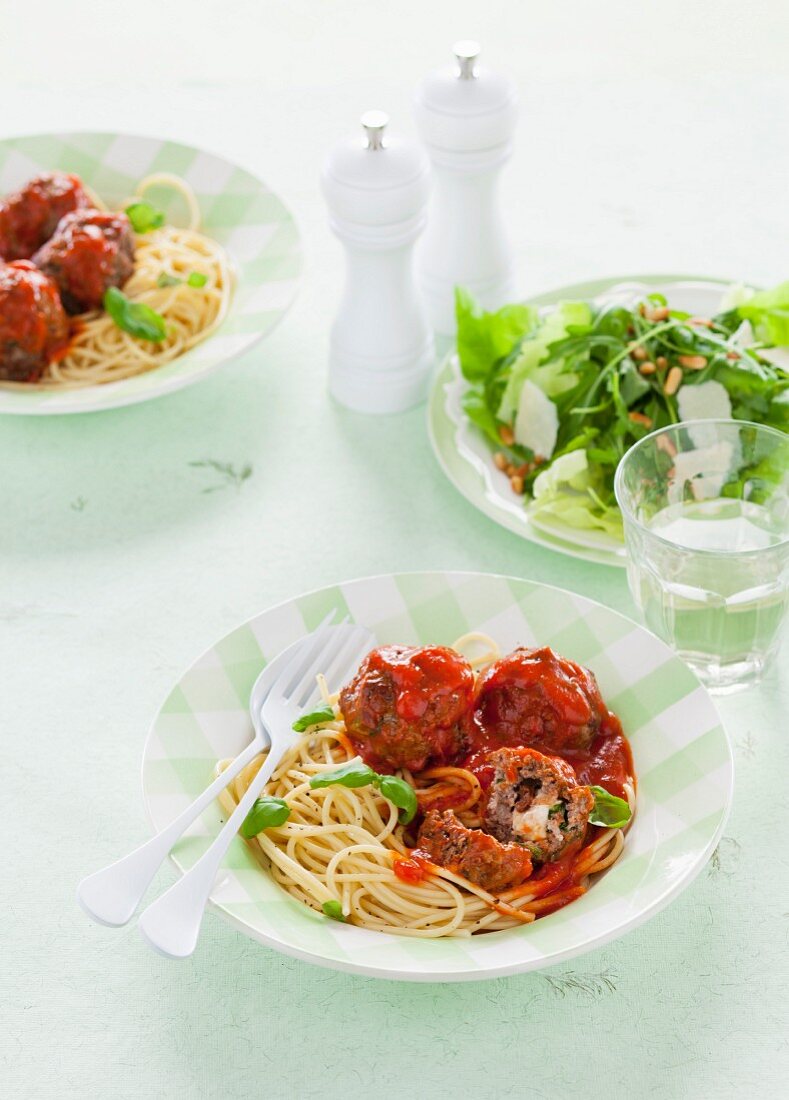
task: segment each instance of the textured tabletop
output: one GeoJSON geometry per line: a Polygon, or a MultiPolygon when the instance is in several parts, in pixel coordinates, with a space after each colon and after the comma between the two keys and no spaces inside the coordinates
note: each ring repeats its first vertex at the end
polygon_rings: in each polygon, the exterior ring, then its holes
{"type": "Polygon", "coordinates": [[[146,951],[134,927],[114,932],[89,923],[73,901],[77,880],[146,837],[138,768],[146,730],[176,676],[210,643],[261,608],[311,587],[381,571],[454,567],[508,573],[569,587],[634,616],[623,572],[555,555],[497,528],[471,508],[442,477],[427,440],[424,409],[380,421],[349,414],[330,404],[325,391],[327,329],[339,295],[342,265],[320,198],[317,173],[328,146],[369,106],[386,108],[394,126],[410,132],[413,83],[462,35],[481,38],[488,60],[518,77],[523,116],[503,192],[524,294],[601,275],[663,269],[773,283],[788,276],[789,9],[783,1],[575,0],[539,5],[513,0],[399,0],[172,0],[63,4],[0,1],[0,68],[6,93],[0,135],[73,128],[150,132],[206,147],[260,174],[292,207],[303,233],[307,267],[299,300],[275,334],[247,357],[191,389],[153,403],[107,413],[0,422],[0,717],[4,767],[0,991],[0,1047],[9,1097],[55,1100],[281,1097],[316,1100],[377,1095],[572,1098],[601,1094],[703,1100],[758,1091],[767,1100],[782,1095],[789,1063],[786,1035],[787,864],[776,788],[788,765],[786,660],[759,689],[720,702],[736,757],[736,795],[725,837],[707,869],[668,910],[615,944],[544,973],[458,986],[385,983],[319,969],[263,949],[209,913],[196,955],[179,964],[146,951]]]}

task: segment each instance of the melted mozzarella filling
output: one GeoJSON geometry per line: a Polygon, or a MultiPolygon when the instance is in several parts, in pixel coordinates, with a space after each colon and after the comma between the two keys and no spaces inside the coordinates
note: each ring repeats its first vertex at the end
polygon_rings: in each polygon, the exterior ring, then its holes
{"type": "Polygon", "coordinates": [[[514,831],[528,840],[540,840],[546,838],[550,806],[547,804],[531,805],[528,810],[521,812],[514,812],[512,820],[512,827],[514,831]]]}

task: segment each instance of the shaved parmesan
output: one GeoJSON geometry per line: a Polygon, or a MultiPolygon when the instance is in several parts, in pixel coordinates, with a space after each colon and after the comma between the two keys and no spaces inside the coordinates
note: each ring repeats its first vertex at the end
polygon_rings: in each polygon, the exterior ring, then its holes
{"type": "MultiPolygon", "coordinates": [[[[728,478],[734,464],[735,457],[735,449],[732,443],[726,440],[721,440],[706,446],[699,446],[694,450],[677,453],[674,459],[673,476],[667,491],[668,504],[681,503],[685,498],[686,485],[689,485],[694,498],[698,501],[717,497],[728,478]]],[[[700,425],[702,432],[705,426],[700,425]]]]}
{"type": "Polygon", "coordinates": [[[558,411],[553,401],[536,385],[531,380],[526,380],[521,390],[514,428],[515,441],[520,445],[529,448],[533,453],[546,459],[550,458],[555,448],[559,425],[558,411]]]}
{"type": "MultiPolygon", "coordinates": [[[[696,385],[683,385],[677,395],[677,405],[681,421],[711,419],[730,419],[732,415],[732,407],[730,398],[724,386],[715,380],[709,380],[696,385]]],[[[688,428],[688,432],[695,446],[702,446],[710,434],[702,427],[688,428]]]]}

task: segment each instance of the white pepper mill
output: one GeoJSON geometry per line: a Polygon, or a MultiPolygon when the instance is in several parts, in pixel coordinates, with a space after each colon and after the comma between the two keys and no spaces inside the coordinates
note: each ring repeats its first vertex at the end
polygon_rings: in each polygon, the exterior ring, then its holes
{"type": "Polygon", "coordinates": [[[369,111],[360,118],[364,134],[340,143],[331,152],[322,171],[322,189],[330,211],[330,226],[346,248],[346,284],[339,309],[330,334],[329,390],[338,402],[364,413],[391,413],[405,410],[425,398],[434,359],[434,345],[418,292],[413,267],[413,245],[425,224],[430,182],[429,164],[420,147],[384,133],[389,119],[382,111],[369,111]]]}
{"type": "Polygon", "coordinates": [[[517,115],[517,92],[512,81],[477,64],[480,48],[476,42],[464,41],[454,45],[455,64],[428,74],[417,87],[414,117],[434,168],[435,184],[427,229],[417,253],[417,273],[430,321],[438,334],[455,334],[454,287],[459,284],[467,288],[490,310],[514,299],[513,262],[498,204],[497,183],[499,172],[511,154],[517,115]]]}

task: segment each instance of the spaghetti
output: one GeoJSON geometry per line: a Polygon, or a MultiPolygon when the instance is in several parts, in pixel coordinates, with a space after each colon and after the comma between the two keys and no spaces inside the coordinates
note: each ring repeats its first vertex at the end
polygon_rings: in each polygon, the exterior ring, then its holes
{"type": "MultiPolygon", "coordinates": [[[[307,730],[281,760],[263,794],[285,800],[291,812],[285,824],[265,830],[249,841],[263,865],[288,894],[320,912],[327,903],[340,903],[343,919],[354,925],[387,933],[415,937],[464,937],[516,927],[563,906],[585,892],[593,876],[614,864],[624,848],[624,829],[589,827],[582,844],[555,862],[549,862],[519,886],[494,893],[414,852],[414,837],[408,826],[400,823],[397,809],[372,786],[350,788],[339,785],[311,788],[310,780],[358,757],[340,716],[307,730]]],[[[481,826],[485,792],[476,773],[462,766],[435,766],[414,774],[403,768],[397,773],[415,788],[421,812],[451,805],[461,823],[472,830],[481,826]]],[[[262,754],[234,779],[220,798],[224,810],[232,813],[265,759],[262,754]]],[[[494,643],[483,635],[472,635],[455,644],[483,651],[469,662],[481,672],[499,655],[494,643]]],[[[337,709],[338,695],[330,695],[323,680],[319,678],[324,701],[337,709]]],[[[628,804],[634,809],[634,780],[624,784],[628,804]]],[[[220,761],[218,772],[230,762],[220,761]]]]}
{"type": "MultiPolygon", "coordinates": [[[[77,314],[71,320],[71,336],[65,351],[51,357],[41,372],[38,384],[48,388],[70,389],[103,384],[130,378],[170,363],[215,332],[227,315],[234,283],[228,257],[221,245],[200,232],[200,208],[193,190],[182,178],[164,172],[141,179],[134,196],[121,205],[121,210],[142,198],[151,187],[166,187],[178,192],[187,210],[187,224],[184,228],[166,224],[134,236],[134,264],[132,273],[122,284],[123,294],[134,303],[143,303],[163,319],[166,335],[159,341],[145,340],[123,330],[103,308],[77,314]]],[[[91,203],[98,211],[108,210],[100,199],[85,187],[91,203]]],[[[4,384],[19,388],[30,383],[13,381],[4,384]]]]}

